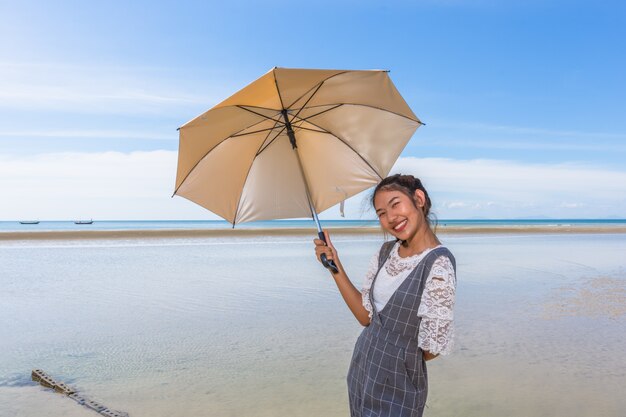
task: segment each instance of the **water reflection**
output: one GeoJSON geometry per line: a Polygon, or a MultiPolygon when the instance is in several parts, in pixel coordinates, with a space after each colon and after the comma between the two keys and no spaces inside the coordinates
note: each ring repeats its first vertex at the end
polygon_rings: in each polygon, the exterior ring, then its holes
{"type": "MultiPolygon", "coordinates": [[[[32,386],[25,377],[35,366],[134,416],[184,416],[195,415],[296,416],[347,415],[345,377],[352,346],[360,329],[342,302],[326,272],[313,260],[310,236],[264,238],[151,240],[13,243],[1,247],[0,302],[0,410],[23,411],[54,395],[32,386]]],[[[448,236],[443,237],[458,260],[457,349],[451,357],[430,362],[429,416],[619,415],[626,405],[620,394],[626,379],[626,324],[623,300],[626,235],[600,235],[448,236]],[[548,314],[553,306],[563,304],[566,314],[548,314]],[[610,310],[602,310],[602,300],[613,296],[610,310]]],[[[333,238],[354,281],[359,282],[380,241],[377,236],[345,236],[333,238]]],[[[41,403],[48,415],[65,415],[67,406],[57,399],[41,403]]]]}

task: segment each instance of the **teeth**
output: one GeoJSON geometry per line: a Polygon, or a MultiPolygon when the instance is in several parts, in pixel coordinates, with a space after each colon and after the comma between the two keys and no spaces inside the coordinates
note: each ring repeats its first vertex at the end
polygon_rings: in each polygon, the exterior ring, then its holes
{"type": "Polygon", "coordinates": [[[403,226],[404,226],[404,225],[406,222],[406,220],[403,221],[396,226],[395,225],[394,230],[397,230],[403,226]]]}

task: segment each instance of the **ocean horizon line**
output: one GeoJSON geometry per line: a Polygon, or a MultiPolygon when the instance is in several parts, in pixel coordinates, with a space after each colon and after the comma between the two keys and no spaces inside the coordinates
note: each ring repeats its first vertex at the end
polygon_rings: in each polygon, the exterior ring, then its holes
{"type": "MultiPolygon", "coordinates": [[[[199,220],[157,221],[153,220],[103,221],[96,220],[88,224],[78,224],[73,221],[44,221],[33,224],[21,224],[17,221],[0,221],[0,240],[79,239],[156,238],[204,238],[234,236],[281,235],[295,235],[316,233],[316,226],[311,219],[299,220],[276,220],[253,222],[240,224],[233,228],[232,224],[222,220],[199,220]]],[[[462,220],[438,220],[435,232],[446,234],[506,234],[601,233],[626,233],[626,219],[516,219],[472,219],[462,220]]],[[[377,220],[323,220],[322,227],[336,234],[357,234],[382,233],[377,220]]]]}
{"type": "MultiPolygon", "coordinates": [[[[626,218],[610,217],[589,218],[581,217],[567,218],[569,217],[513,217],[491,218],[473,218],[451,218],[437,219],[437,222],[503,222],[507,221],[516,222],[526,221],[531,222],[570,221],[579,222],[583,221],[604,222],[626,222],[626,218]]],[[[232,223],[222,219],[99,219],[94,217],[87,220],[97,222],[191,222],[214,223],[222,223],[232,225],[232,223]]],[[[88,218],[47,219],[26,217],[17,219],[1,219],[0,223],[23,222],[33,221],[50,223],[86,221],[88,218]]],[[[236,223],[237,226],[241,225],[262,223],[302,222],[312,221],[312,218],[295,218],[293,219],[278,219],[255,221],[243,223],[236,223]]],[[[374,218],[372,219],[320,219],[321,222],[377,222],[378,220],[374,218]]]]}

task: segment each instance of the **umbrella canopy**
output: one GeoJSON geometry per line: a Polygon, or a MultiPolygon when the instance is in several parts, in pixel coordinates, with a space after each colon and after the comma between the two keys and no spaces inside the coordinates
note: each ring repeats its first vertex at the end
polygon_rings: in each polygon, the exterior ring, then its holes
{"type": "Polygon", "coordinates": [[[417,128],[422,124],[395,88],[386,71],[359,71],[274,68],[229,98],[180,127],[178,163],[175,194],[186,198],[210,210],[233,224],[250,221],[313,216],[374,185],[385,177],[417,128]]]}

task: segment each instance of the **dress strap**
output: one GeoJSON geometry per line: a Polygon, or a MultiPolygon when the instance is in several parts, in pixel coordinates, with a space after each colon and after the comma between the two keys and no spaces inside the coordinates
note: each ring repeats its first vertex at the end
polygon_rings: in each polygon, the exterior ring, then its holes
{"type": "Polygon", "coordinates": [[[379,273],[389,256],[397,240],[395,241],[389,241],[384,243],[381,247],[379,252],[378,263],[378,269],[372,281],[369,292],[370,304],[372,307],[372,319],[378,323],[378,324],[382,325],[382,322],[379,316],[373,297],[375,283],[379,273]]]}
{"type": "Polygon", "coordinates": [[[393,248],[397,241],[397,240],[393,241],[389,241],[384,243],[381,247],[380,252],[379,250],[378,264],[379,270],[380,270],[386,261],[390,254],[393,248]]]}
{"type": "MultiPolygon", "coordinates": [[[[451,261],[456,271],[456,265],[454,257],[446,247],[440,246],[433,249],[424,257],[410,274],[400,288],[403,286],[410,285],[410,279],[415,279],[418,272],[420,272],[418,285],[416,291],[414,292],[420,301],[425,287],[426,277],[429,273],[436,259],[442,255],[447,256],[451,261]]],[[[388,258],[396,242],[397,241],[391,241],[383,244],[380,250],[379,257],[379,262],[378,269],[370,287],[369,295],[372,308],[372,321],[382,326],[382,319],[374,301],[374,289],[377,277],[388,258]]],[[[388,305],[399,294],[397,289],[388,302],[388,305]]]]}

